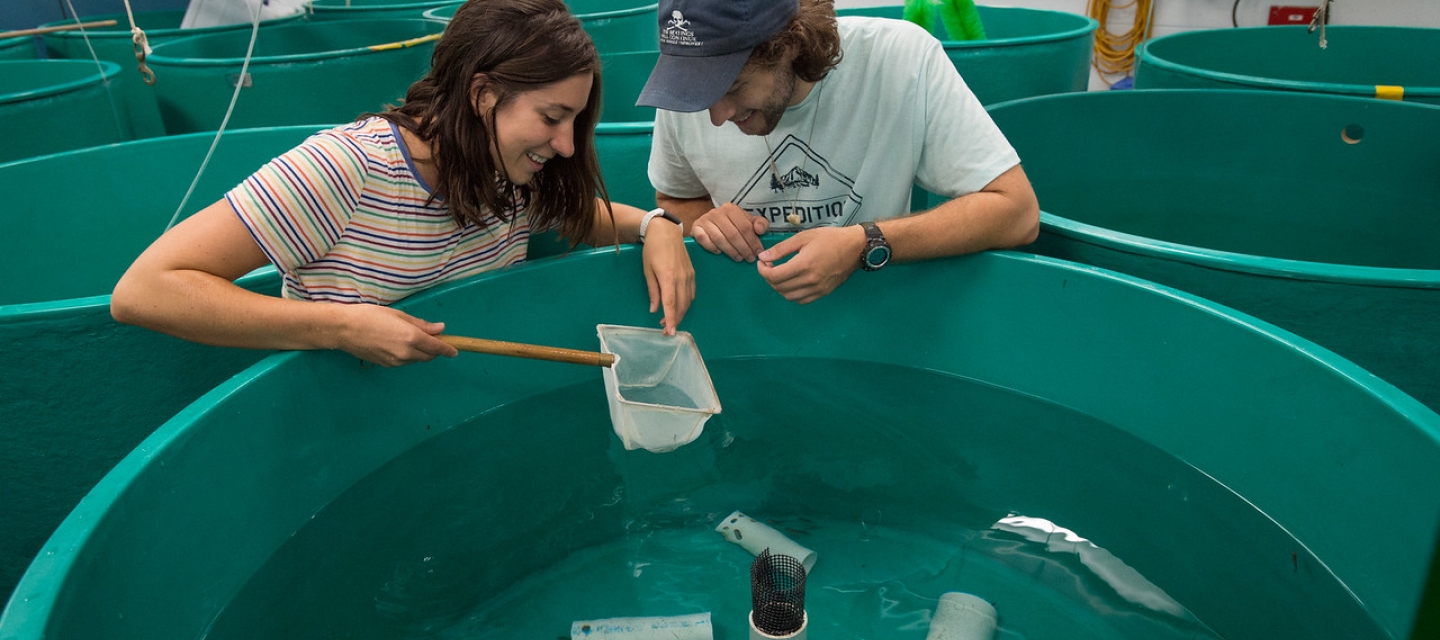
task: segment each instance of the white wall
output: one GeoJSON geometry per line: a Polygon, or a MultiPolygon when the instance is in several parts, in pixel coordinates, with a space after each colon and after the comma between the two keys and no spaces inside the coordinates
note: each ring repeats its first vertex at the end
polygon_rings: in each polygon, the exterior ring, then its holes
{"type": "MultiPolygon", "coordinates": [[[[1235,23],[1241,26],[1260,26],[1267,23],[1270,5],[1295,6],[1318,6],[1321,0],[1152,0],[1153,16],[1152,38],[1178,32],[1202,29],[1232,28],[1232,9],[1235,23]]],[[[1332,0],[1330,24],[1405,26],[1440,28],[1440,0],[1332,0]]],[[[1082,14],[1087,14],[1087,0],[976,0],[977,4],[989,6],[1022,7],[1082,14]]],[[[1121,32],[1133,23],[1135,12],[1132,8],[1127,10],[1114,10],[1108,19],[1113,31],[1121,32]]],[[[836,8],[897,5],[903,4],[903,0],[835,0],[836,8]]],[[[1103,90],[1109,87],[1092,68],[1090,90],[1103,90]]],[[[1429,52],[1436,60],[1440,65],[1440,52],[1429,52]]],[[[1118,0],[1111,4],[1130,4],[1118,0]]]]}

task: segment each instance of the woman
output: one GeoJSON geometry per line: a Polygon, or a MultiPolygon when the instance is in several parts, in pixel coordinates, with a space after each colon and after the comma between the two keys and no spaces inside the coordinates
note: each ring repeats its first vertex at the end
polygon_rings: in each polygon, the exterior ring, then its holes
{"type": "Polygon", "coordinates": [[[592,41],[561,0],[470,0],[457,11],[434,52],[430,73],[410,87],[403,105],[321,133],[271,162],[223,198],[162,235],[134,262],[115,287],[110,310],[117,320],[207,344],[262,349],[338,349],[379,365],[394,366],[457,354],[455,349],[437,338],[445,324],[413,317],[387,305],[433,285],[523,261],[530,230],[554,229],[570,241],[600,245],[648,239],[642,257],[653,312],[663,306],[665,331],[672,334],[694,297],[693,272],[678,223],[666,214],[606,203],[593,141],[600,100],[600,61],[592,41]],[[234,284],[235,279],[270,262],[284,275],[283,298],[255,294],[234,284]]]}

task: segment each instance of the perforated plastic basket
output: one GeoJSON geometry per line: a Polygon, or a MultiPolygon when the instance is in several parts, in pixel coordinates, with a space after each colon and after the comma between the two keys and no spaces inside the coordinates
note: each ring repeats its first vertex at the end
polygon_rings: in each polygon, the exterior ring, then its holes
{"type": "Polygon", "coordinates": [[[673,336],[665,336],[661,330],[602,324],[597,326],[601,350],[616,356],[615,364],[602,370],[613,427],[627,449],[643,448],[653,452],[666,452],[695,440],[710,416],[720,413],[721,408],[708,372],[691,335],[682,331],[673,336]]]}

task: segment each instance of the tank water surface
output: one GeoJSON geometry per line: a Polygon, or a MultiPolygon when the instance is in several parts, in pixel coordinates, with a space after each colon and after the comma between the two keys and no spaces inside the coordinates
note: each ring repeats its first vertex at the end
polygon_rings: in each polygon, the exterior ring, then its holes
{"type": "Polygon", "coordinates": [[[711,613],[717,637],[745,637],[751,555],[714,532],[715,523],[738,507],[759,516],[819,554],[805,588],[811,638],[923,638],[940,595],[962,589],[995,603],[1002,638],[1120,639],[1388,637],[1340,582],[1294,538],[1237,495],[1175,458],[1093,418],[1048,402],[958,377],[908,368],[833,360],[741,358],[710,362],[710,372],[727,406],[697,441],[666,455],[623,450],[608,428],[603,390],[591,382],[567,386],[481,414],[403,454],[352,486],[291,536],[226,606],[206,636],[214,640],[277,635],[383,638],[564,638],[573,620],[711,613]]]}

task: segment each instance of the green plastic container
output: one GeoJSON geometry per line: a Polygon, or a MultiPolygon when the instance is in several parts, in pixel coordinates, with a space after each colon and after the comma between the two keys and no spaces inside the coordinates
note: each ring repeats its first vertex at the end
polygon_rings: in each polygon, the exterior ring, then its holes
{"type": "Polygon", "coordinates": [[[594,40],[601,53],[658,50],[659,42],[658,3],[645,3],[640,0],[566,0],[571,9],[594,40]]]}
{"type": "Polygon", "coordinates": [[[601,53],[603,86],[601,123],[654,122],[655,108],[635,105],[659,56],[659,50],[601,53]]]}
{"type": "Polygon", "coordinates": [[[429,11],[447,9],[452,11],[461,4],[463,0],[315,0],[307,5],[312,21],[351,19],[411,19],[424,18],[429,11]]]}
{"type": "MultiPolygon", "coordinates": [[[[108,27],[47,33],[40,37],[50,58],[92,60],[92,54],[100,59],[118,64],[126,81],[125,102],[130,114],[131,128],[136,138],[155,137],[177,132],[165,130],[155,98],[155,88],[175,82],[157,74],[156,85],[146,85],[137,67],[129,16],[122,13],[88,16],[79,19],[83,22],[115,20],[116,24],[108,27]]],[[[248,23],[191,29],[180,29],[186,11],[180,10],[141,11],[134,13],[135,24],[144,31],[151,48],[179,38],[233,31],[245,31],[247,40],[252,26],[248,23]]],[[[305,13],[297,12],[293,15],[263,20],[259,25],[263,29],[276,25],[300,21],[305,13]]],[[[49,22],[42,27],[74,24],[74,19],[49,22]]]]}
{"type": "Polygon", "coordinates": [[[438,20],[448,22],[452,19],[456,11],[463,2],[454,4],[448,4],[425,10],[422,16],[427,19],[438,20]]]}
{"type": "MultiPolygon", "coordinates": [[[[639,0],[566,0],[568,5],[595,42],[597,48],[602,54],[632,51],[645,51],[658,50],[658,3],[644,3],[639,0]]],[[[447,21],[452,18],[459,5],[437,7],[425,13],[425,17],[447,21]]]]}
{"type": "MultiPolygon", "coordinates": [[[[215,138],[213,132],[115,144],[0,164],[0,186],[7,195],[4,212],[7,233],[0,235],[0,271],[27,274],[25,278],[9,278],[0,284],[0,306],[58,302],[108,295],[125,268],[164,230],[180,204],[215,138]]],[[[186,203],[182,218],[211,204],[269,160],[294,147],[323,126],[313,125],[249,130],[228,130],[222,137],[200,181],[186,203]]]]}
{"type": "Polygon", "coordinates": [[[446,24],[427,19],[343,20],[281,25],[260,31],[245,77],[240,76],[250,36],[249,32],[226,32],[178,40],[156,47],[150,65],[174,81],[155,87],[167,131],[173,133],[217,130],[221,123],[238,82],[244,82],[227,127],[240,128],[349,121],[366,112],[378,112],[388,104],[399,104],[410,85],[427,73],[435,42],[446,24]]]}
{"type": "MultiPolygon", "coordinates": [[[[914,518],[933,515],[962,528],[1016,512],[1043,515],[1088,537],[1179,598],[1202,623],[1227,638],[1401,637],[1415,619],[1440,505],[1440,415],[1311,342],[1193,296],[1111,272],[1028,254],[995,252],[858,274],[832,295],[807,306],[785,302],[746,265],[692,248],[701,295],[685,320],[716,383],[724,409],[696,442],[666,454],[622,450],[609,424],[600,372],[591,367],[473,354],[395,369],[369,367],[341,352],[276,354],[218,387],[172,419],[121,463],[79,504],[37,556],[0,619],[0,638],[212,638],[279,634],[393,637],[463,625],[478,601],[509,610],[546,606],[520,596],[534,575],[608,554],[615,560],[613,590],[561,572],[563,595],[539,627],[564,637],[571,620],[624,615],[675,615],[714,605],[717,637],[744,637],[749,577],[709,583],[710,569],[746,571],[750,558],[711,530],[728,509],[790,517],[784,532],[806,543],[816,521],[845,520],[854,555],[821,547],[806,599],[813,633],[833,626],[828,614],[881,606],[933,572],[954,578],[949,589],[974,589],[982,558],[873,568],[892,588],[865,595],[817,587],[844,571],[863,573],[864,549],[914,518]],[[1171,474],[1129,476],[1128,457],[1093,443],[1060,450],[1056,459],[1101,459],[1042,482],[990,463],[985,451],[1019,439],[1038,452],[1057,436],[1043,420],[1002,423],[1006,403],[1055,411],[1171,461],[1171,474]],[[1257,525],[1292,537],[1221,575],[1207,551],[1251,544],[1254,532],[1226,519],[1194,481],[1234,491],[1227,499],[1264,514],[1257,525]],[[693,530],[699,558],[683,583],[656,582],[650,575],[679,569],[643,563],[678,530],[693,530]],[[1191,530],[1161,527],[1150,517],[1176,511],[1216,537],[1189,544],[1191,530]],[[1315,580],[1329,575],[1345,587],[1333,602],[1306,598],[1315,580]],[[1108,478],[1121,490],[1090,511],[1089,483],[1108,478]],[[909,496],[888,492],[914,480],[921,489],[909,496]],[[960,510],[971,499],[986,503],[980,514],[960,510]],[[1361,617],[1339,620],[1340,604],[1361,617]],[[808,424],[816,410],[832,421],[808,424]]],[[[595,350],[597,323],[652,327],[636,246],[496,271],[407,300],[401,307],[457,334],[595,350]]],[[[1019,589],[997,598],[1002,627],[1020,633],[1043,616],[1066,638],[1120,637],[1083,628],[1056,602],[1034,602],[1049,576],[1103,599],[1106,585],[1078,560],[1061,568],[1043,543],[1019,589]]],[[[990,533],[917,547],[918,554],[953,554],[1001,534],[990,533]]],[[[937,594],[900,613],[922,626],[937,594]]],[[[893,638],[921,638],[925,627],[913,626],[893,638]]],[[[1016,562],[1031,557],[1016,540],[1016,562]]]]}
{"type": "Polygon", "coordinates": [[[27,60],[36,58],[35,39],[29,36],[16,37],[0,39],[0,60],[27,60]]]}
{"type": "Polygon", "coordinates": [[[64,60],[2,60],[0,64],[0,136],[5,142],[0,148],[0,162],[127,140],[132,137],[126,122],[125,106],[112,99],[112,93],[121,93],[120,68],[112,63],[64,60]]]}
{"type": "Polygon", "coordinates": [[[1023,100],[990,107],[991,115],[1021,155],[1043,211],[1036,252],[1113,269],[1186,290],[1259,317],[1304,336],[1357,363],[1435,409],[1440,407],[1440,179],[1440,107],[1316,94],[1253,91],[1159,90],[1076,94],[1023,100]]]}
{"type": "MultiPolygon", "coordinates": [[[[942,42],[945,52],[982,104],[1057,93],[1085,91],[1088,86],[1090,61],[1097,22],[1086,16],[1064,12],[1013,7],[976,6],[987,36],[985,41],[952,41],[938,20],[931,30],[942,42]]],[[[839,16],[866,16],[899,19],[903,17],[903,5],[841,9],[836,11],[839,16]]]]}
{"type": "Polygon", "coordinates": [[[602,123],[597,126],[596,137],[597,153],[608,192],[612,200],[636,206],[648,210],[655,207],[655,191],[649,182],[647,170],[653,134],[653,122],[602,123]]]}
{"type": "Polygon", "coordinates": [[[1261,27],[1181,32],[1146,41],[1137,52],[1135,83],[1137,89],[1168,88],[1261,89],[1372,97],[1440,104],[1440,71],[1434,53],[1440,50],[1440,28],[1339,25],[1326,27],[1326,49],[1319,46],[1320,31],[1310,34],[1305,26],[1261,27]]]}
{"type": "MultiPolygon", "coordinates": [[[[0,501],[0,599],[5,597],[54,527],[107,470],[166,419],[211,388],[263,357],[264,352],[203,346],[113,321],[109,312],[110,291],[133,259],[167,227],[214,139],[213,134],[193,134],[127,142],[0,164],[0,189],[8,195],[2,209],[6,231],[0,234],[0,271],[14,275],[0,285],[0,438],[0,482],[6,497],[0,501]]],[[[182,214],[186,216],[214,202],[262,164],[298,144],[321,126],[227,131],[182,214]]],[[[272,267],[244,277],[240,283],[253,290],[279,295],[279,276],[272,267]]]]}

